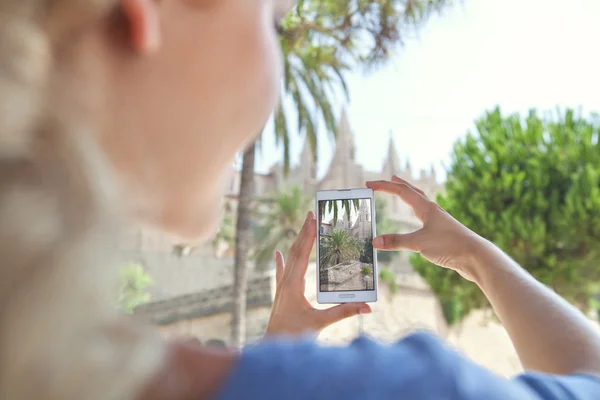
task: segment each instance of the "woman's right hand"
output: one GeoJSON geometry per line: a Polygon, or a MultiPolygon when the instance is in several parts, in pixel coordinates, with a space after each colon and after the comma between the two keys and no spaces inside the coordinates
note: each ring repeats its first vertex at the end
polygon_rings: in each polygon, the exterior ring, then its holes
{"type": "Polygon", "coordinates": [[[404,180],[394,177],[392,182],[380,181],[367,183],[368,188],[397,195],[413,208],[417,217],[423,222],[423,227],[415,232],[404,234],[385,234],[374,238],[374,247],[384,250],[406,249],[420,253],[430,261],[438,265],[455,270],[468,279],[478,284],[506,329],[525,369],[547,373],[563,375],[581,374],[600,377],[600,336],[596,327],[579,311],[547,287],[534,279],[529,273],[493,244],[471,231],[426,197],[424,193],[404,180]]]}
{"type": "Polygon", "coordinates": [[[407,250],[419,253],[431,262],[437,265],[455,270],[467,279],[474,281],[476,272],[472,269],[474,256],[483,249],[493,245],[460,223],[444,210],[439,205],[427,198],[424,192],[401,178],[394,176],[391,181],[375,181],[367,182],[367,186],[375,191],[387,193],[398,196],[413,209],[417,218],[423,223],[423,227],[415,232],[402,234],[387,233],[376,237],[373,241],[373,246],[380,250],[407,250]]]}

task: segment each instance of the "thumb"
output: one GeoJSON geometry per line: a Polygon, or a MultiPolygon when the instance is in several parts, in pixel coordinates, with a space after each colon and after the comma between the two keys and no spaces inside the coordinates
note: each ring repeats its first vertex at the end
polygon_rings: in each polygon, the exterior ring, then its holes
{"type": "Polygon", "coordinates": [[[322,311],[325,325],[327,326],[340,321],[359,314],[370,314],[372,311],[369,305],[365,303],[345,303],[322,311]]]}
{"type": "Polygon", "coordinates": [[[378,236],[373,239],[373,247],[380,250],[394,251],[395,250],[407,250],[419,252],[421,247],[419,242],[421,230],[405,234],[385,234],[378,236]]]}

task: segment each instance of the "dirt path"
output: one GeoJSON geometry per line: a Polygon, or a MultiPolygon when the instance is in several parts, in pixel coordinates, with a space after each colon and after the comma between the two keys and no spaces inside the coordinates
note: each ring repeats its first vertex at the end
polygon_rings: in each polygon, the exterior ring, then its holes
{"type": "MultiPolygon", "coordinates": [[[[350,291],[365,290],[366,288],[362,272],[363,267],[367,266],[372,268],[371,264],[365,264],[357,261],[347,264],[341,264],[328,268],[329,280],[328,284],[321,284],[321,291],[350,291]]],[[[373,285],[372,272],[370,282],[368,289],[372,289],[373,285]]]]}

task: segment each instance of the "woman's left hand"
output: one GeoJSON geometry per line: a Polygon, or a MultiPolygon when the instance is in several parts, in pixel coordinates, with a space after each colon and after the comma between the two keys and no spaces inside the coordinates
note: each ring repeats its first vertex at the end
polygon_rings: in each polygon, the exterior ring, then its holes
{"type": "Polygon", "coordinates": [[[304,294],[305,286],[305,278],[310,256],[316,237],[316,222],[314,213],[309,212],[303,227],[291,248],[287,264],[284,263],[283,255],[279,252],[275,253],[277,287],[273,307],[265,335],[289,335],[318,334],[325,328],[334,323],[359,314],[371,314],[371,308],[366,303],[346,303],[322,310],[316,309],[309,303],[304,294]]]}

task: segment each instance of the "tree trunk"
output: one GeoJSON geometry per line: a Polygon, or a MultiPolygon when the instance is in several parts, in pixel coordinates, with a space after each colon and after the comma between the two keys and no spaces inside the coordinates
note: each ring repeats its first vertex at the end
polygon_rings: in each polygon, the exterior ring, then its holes
{"type": "Polygon", "coordinates": [[[247,300],[248,272],[247,268],[249,251],[251,239],[251,228],[250,224],[252,203],[254,195],[254,184],[255,142],[252,142],[244,152],[243,157],[241,175],[241,179],[238,197],[237,219],[236,226],[235,249],[234,281],[233,290],[233,304],[231,328],[231,345],[240,348],[244,343],[246,335],[246,316],[247,300]]]}

